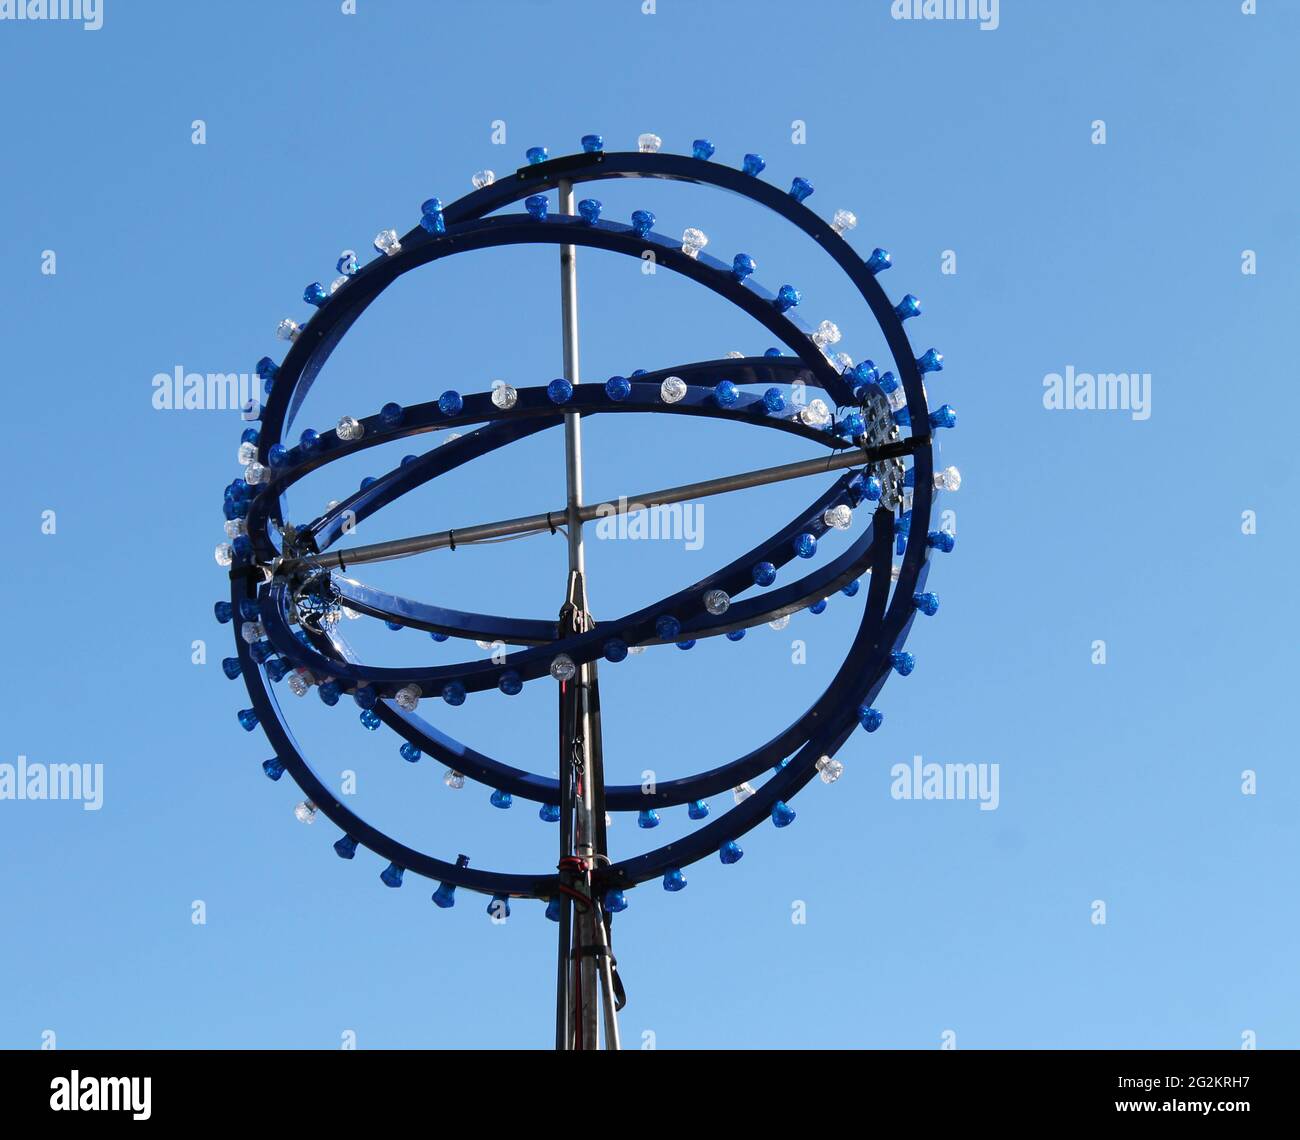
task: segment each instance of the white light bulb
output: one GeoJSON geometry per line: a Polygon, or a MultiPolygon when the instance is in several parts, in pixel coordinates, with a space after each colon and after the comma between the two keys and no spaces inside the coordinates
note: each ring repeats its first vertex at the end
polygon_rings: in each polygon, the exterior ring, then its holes
{"type": "Polygon", "coordinates": [[[960,471],[954,466],[950,466],[934,475],[934,484],[937,489],[953,492],[960,490],[962,479],[960,471]]]}
{"type": "Polygon", "coordinates": [[[682,251],[689,257],[696,258],[701,250],[708,244],[709,239],[701,230],[692,227],[685,230],[682,236],[682,251]]]}
{"type": "Polygon", "coordinates": [[[857,226],[858,220],[853,212],[843,209],[836,209],[832,219],[832,229],[841,236],[857,226]]]}
{"type": "Polygon", "coordinates": [[[294,807],[294,815],[297,820],[305,824],[310,824],[314,823],[317,812],[316,806],[310,800],[305,800],[294,807]]]}
{"type": "Polygon", "coordinates": [[[816,767],[823,783],[830,784],[836,781],[843,774],[844,768],[842,763],[828,756],[822,756],[816,762],[816,767]]]}
{"type": "Polygon", "coordinates": [[[703,599],[707,611],[714,616],[719,616],[723,614],[729,609],[731,602],[729,595],[721,589],[707,591],[703,599]]]}

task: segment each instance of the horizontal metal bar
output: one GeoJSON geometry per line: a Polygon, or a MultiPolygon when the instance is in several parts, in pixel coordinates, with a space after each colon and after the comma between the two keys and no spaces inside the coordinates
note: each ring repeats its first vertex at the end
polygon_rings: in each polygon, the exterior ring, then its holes
{"type": "MultiPolygon", "coordinates": [[[[710,496],[829,472],[864,464],[871,458],[863,449],[854,448],[826,456],[619,498],[583,506],[577,513],[582,522],[710,496]]],[[[333,551],[315,557],[283,560],[280,570],[291,570],[305,564],[342,569],[361,564],[397,559],[426,551],[558,529],[566,523],[566,507],[554,511],[333,551]]]]}

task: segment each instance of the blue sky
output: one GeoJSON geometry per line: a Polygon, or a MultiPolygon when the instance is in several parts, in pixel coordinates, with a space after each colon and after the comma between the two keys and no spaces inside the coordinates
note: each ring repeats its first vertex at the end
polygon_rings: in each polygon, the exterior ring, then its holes
{"type": "MultiPolygon", "coordinates": [[[[237,472],[238,412],[152,408],[156,373],[252,371],[282,317],[307,318],[301,290],[382,228],[408,229],[426,197],[458,198],[477,169],[513,172],[531,144],[566,154],[591,130],[620,150],[651,130],[674,152],[707,135],[724,163],[760,151],[774,183],[809,177],[817,210],[857,212],[856,248],[891,250],[890,295],[922,298],[912,344],[946,354],[929,393],[962,417],[942,445],[966,484],[938,505],[956,512],[957,548],[930,576],[943,608],[912,633],[917,672],[885,686],[882,731],[847,743],[844,779],[800,794],[794,826],[753,832],[740,865],[698,864],[678,895],[644,885],[615,925],[630,1045],[938,1047],[949,1030],[960,1047],[1215,1047],[1300,1045],[1293,868],[1300,851],[1290,683],[1297,613],[1281,581],[1296,552],[1287,341],[1298,297],[1294,54],[1300,11],[1274,0],[1245,16],[1238,0],[1001,0],[999,26],[891,19],[889,1],[659,0],[491,0],[484,3],[310,0],[180,4],[105,0],[103,28],[0,20],[5,178],[0,187],[0,326],[8,364],[10,495],[2,583],[10,601],[0,762],[103,764],[103,805],[0,800],[0,902],[10,934],[0,949],[0,1047],[107,1046],[336,1048],[349,1030],[361,1047],[549,1045],[556,929],[529,903],[495,927],[472,894],[442,912],[419,880],[386,890],[376,856],[336,860],[332,824],[294,821],[295,788],[262,776],[268,746],[234,721],[245,695],[220,672],[231,630],[213,623],[220,490],[237,472]],[[913,758],[999,766],[1000,806],[892,799],[890,769],[913,758]],[[1150,374],[1152,414],[1044,408],[1043,379],[1066,370],[1150,374]]],[[[560,372],[556,251],[548,246],[456,258],[401,280],[342,343],[302,412],[304,427],[458,390],[543,383],[560,372]]],[[[610,778],[671,777],[731,759],[795,717],[834,675],[857,618],[854,603],[836,597],[825,614],[691,651],[652,650],[602,674],[610,778]]],[[[550,867],[556,835],[526,804],[498,812],[481,786],[448,791],[435,763],[403,764],[394,739],[310,698],[293,712],[319,771],[357,773],[356,809],[408,841],[498,870],[550,867]]],[[[687,282],[585,251],[579,258],[584,380],[767,348],[768,334],[687,282]]],[[[885,353],[869,315],[817,249],[750,206],[692,186],[601,185],[607,217],[652,208],[666,233],[697,225],[720,256],[747,249],[766,285],[799,284],[806,319],[835,319],[854,358],[885,353]]],[[[591,542],[592,605],[598,619],[647,602],[724,564],[814,497],[806,484],[707,504],[702,550],[665,542],[591,542]]],[[[808,446],[720,424],[589,423],[587,493],[614,495],[808,456],[808,446]]],[[[362,541],[546,509],[563,501],[562,443],[550,432],[438,483],[363,528],[362,541]]],[[[539,538],[376,569],[368,579],[469,608],[548,617],[562,600],[563,540],[539,538]]],[[[479,749],[552,773],[554,693],[539,684],[517,698],[478,696],[437,722],[479,749]]],[[[315,475],[292,504],[304,519],[381,468],[377,456],[315,475]]],[[[357,630],[355,640],[410,662],[458,659],[420,634],[357,630]]],[[[641,850],[647,838],[624,816],[610,830],[616,858],[641,850]]],[[[685,830],[677,808],[653,839],[685,830]]]]}

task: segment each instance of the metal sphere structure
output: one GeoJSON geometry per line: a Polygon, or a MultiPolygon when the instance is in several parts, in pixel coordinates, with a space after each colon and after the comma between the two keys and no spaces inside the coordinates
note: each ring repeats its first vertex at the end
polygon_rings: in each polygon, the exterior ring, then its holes
{"type": "MultiPolygon", "coordinates": [[[[557,1046],[593,1047],[592,1009],[582,1007],[582,986],[611,986],[610,915],[626,907],[625,891],[653,880],[679,891],[689,865],[706,857],[737,863],[744,834],[767,820],[782,828],[795,819],[791,801],[813,779],[834,782],[842,769],[834,755],[855,731],[874,732],[883,722],[877,699],[890,673],[911,674],[915,660],[903,647],[916,616],[934,614],[939,600],[925,588],[932,553],[951,551],[955,539],[930,522],[937,495],[960,485],[955,467],[936,473],[934,432],[956,422],[947,404],[931,412],[923,377],[943,368],[937,351],[914,352],[903,323],[921,312],[915,296],[892,300],[879,279],[892,260],[881,248],[861,257],[847,239],[857,220],[843,209],[826,221],[807,205],[813,185],[796,177],[788,190],[763,179],[764,160],[748,154],[739,169],[715,161],[713,144],[696,139],[691,156],[661,153],[653,136],[642,136],[638,151],[607,153],[599,136],[586,136],[579,154],[552,159],[539,147],[510,178],[475,175],[473,192],[447,205],[430,197],[410,232],[382,231],[367,265],[345,252],[334,284],[308,286],[309,321],[283,320],[279,334],[292,343],[279,366],[266,357],[257,366],[268,393],[239,446],[243,474],[224,491],[227,538],[216,558],[229,569],[230,599],[216,604],[217,619],[234,624],[236,653],[223,666],[247,686],[251,706],[237,714],[244,729],[264,731],[274,755],[262,765],[273,781],[287,772],[307,796],[300,813],[326,815],[340,830],[334,851],[350,860],[361,847],[386,862],[380,878],[394,887],[409,873],[435,881],[434,903],[453,906],[457,888],[490,896],[489,912],[519,898],[544,900],[564,928],[557,977],[557,1046]],[[758,321],[791,353],[722,358],[584,383],[576,376],[576,301],[565,293],[566,377],[526,387],[443,393],[415,406],[386,405],[328,430],[295,432],[295,419],[317,375],[354,322],[398,277],[452,255],[494,247],[539,244],[560,246],[571,274],[575,248],[593,248],[643,258],[703,286],[758,321]],[[716,767],[654,785],[604,785],[600,748],[597,668],[612,667],[638,648],[730,636],[859,589],[866,582],[862,618],[844,662],[822,694],[773,739],[716,767]],[[363,725],[394,732],[404,758],[433,757],[502,798],[535,802],[543,819],[562,823],[558,868],[489,869],[407,846],[356,813],[326,786],[298,746],[275,686],[360,708],[363,725]],[[835,476],[808,507],[736,560],[649,606],[597,622],[586,612],[581,527],[604,512],[676,502],[789,479],[835,476]],[[892,356],[892,370],[830,354],[841,333],[829,320],[811,328],[798,317],[799,290],[759,285],[754,257],[713,258],[699,229],[665,235],[647,209],[625,222],[606,218],[594,197],[572,204],[575,186],[612,179],[671,179],[726,190],[768,208],[822,248],[860,293],[892,356]],[[599,417],[634,413],[712,417],[792,434],[826,448],[819,458],[596,504],[581,502],[578,425],[599,417]],[[570,545],[570,581],[558,621],[469,612],[368,587],[345,573],[366,563],[516,535],[555,533],[562,528],[570,545]],[[551,512],[365,546],[342,546],[352,527],[414,490],[483,455],[558,425],[566,430],[570,498],[551,512]],[[561,777],[517,769],[450,736],[444,727],[465,700],[507,700],[529,683],[560,689],[561,777]],[[304,475],[381,443],[471,426],[475,429],[407,459],[306,523],[287,522],[285,495],[304,475]],[[499,641],[512,648],[503,658],[398,668],[357,659],[335,630],[343,609],[445,639],[499,641]],[[604,812],[633,812],[647,829],[678,806],[700,825],[681,840],[615,861],[606,855],[604,812]],[[819,560],[818,541],[829,529],[858,531],[842,554],[819,560]],[[712,812],[708,799],[734,792],[732,807],[712,812]],[[818,397],[791,404],[786,386],[818,397]]],[[[607,1009],[607,1045],[618,1036],[607,1009]]]]}

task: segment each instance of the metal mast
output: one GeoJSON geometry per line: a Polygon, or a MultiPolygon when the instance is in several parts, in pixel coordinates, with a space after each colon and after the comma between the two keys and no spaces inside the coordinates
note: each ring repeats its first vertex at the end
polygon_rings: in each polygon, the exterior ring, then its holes
{"type": "MultiPolygon", "coordinates": [[[[578,665],[575,676],[560,685],[559,777],[561,789],[560,868],[561,888],[557,975],[556,1049],[599,1049],[602,1009],[605,1047],[620,1048],[608,927],[601,903],[592,887],[592,876],[599,863],[607,862],[604,793],[597,668],[594,662],[578,665]]],[[[573,410],[564,419],[568,556],[568,583],[559,623],[560,638],[590,629],[593,623],[588,610],[583,542],[581,417],[573,410]]],[[[580,380],[575,247],[561,245],[561,299],[564,378],[576,386],[580,380]]],[[[563,179],[558,186],[560,213],[575,215],[573,183],[563,179]]]]}

